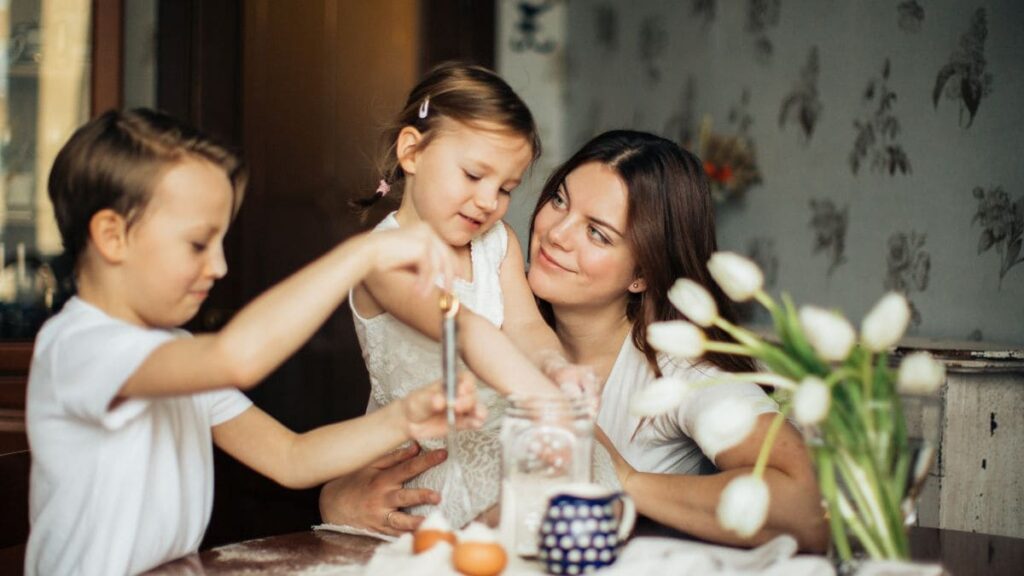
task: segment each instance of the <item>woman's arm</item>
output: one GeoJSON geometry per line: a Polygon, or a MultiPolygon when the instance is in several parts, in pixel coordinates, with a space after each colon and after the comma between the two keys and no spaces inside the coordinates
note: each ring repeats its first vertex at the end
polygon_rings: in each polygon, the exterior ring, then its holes
{"type": "Polygon", "coordinates": [[[373,270],[399,269],[408,275],[410,288],[405,298],[421,307],[425,302],[417,295],[439,274],[451,279],[455,264],[454,253],[425,224],[398,231],[360,235],[343,243],[262,294],[244,308],[219,333],[175,339],[158,347],[125,383],[118,397],[172,395],[225,387],[252,388],[305,342],[346,297],[349,289],[373,270]]]}
{"type": "Polygon", "coordinates": [[[765,526],[750,539],[742,538],[720,526],[716,517],[716,510],[721,493],[734,477],[751,472],[774,414],[764,414],[759,417],[755,428],[742,443],[721,453],[716,462],[720,472],[708,475],[684,475],[645,473],[633,470],[606,438],[602,441],[609,449],[616,463],[617,472],[625,490],[634,500],[639,512],[659,522],[709,541],[742,546],[758,545],[784,532],[793,535],[803,550],[820,552],[826,549],[828,541],[828,528],[811,460],[799,432],[789,424],[783,426],[775,440],[764,475],[770,494],[769,512],[765,526]]]}
{"type": "MultiPolygon", "coordinates": [[[[439,383],[414,391],[404,398],[361,417],[321,427],[302,434],[296,434],[257,407],[251,407],[237,417],[213,428],[214,443],[247,466],[289,488],[308,488],[362,468],[404,441],[443,435],[446,431],[445,400],[439,383]]],[[[471,375],[461,376],[455,405],[460,428],[477,427],[482,423],[483,411],[476,405],[475,386],[471,375]]]]}

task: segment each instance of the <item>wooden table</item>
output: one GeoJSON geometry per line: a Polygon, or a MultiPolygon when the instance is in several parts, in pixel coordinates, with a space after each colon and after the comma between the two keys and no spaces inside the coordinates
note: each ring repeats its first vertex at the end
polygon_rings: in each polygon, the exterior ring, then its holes
{"type": "MultiPolygon", "coordinates": [[[[368,563],[380,541],[366,537],[309,531],[264,538],[218,547],[162,566],[147,574],[168,576],[202,574],[211,575],[245,573],[287,574],[308,571],[312,573],[329,566],[351,566],[368,563]]],[[[987,576],[1020,575],[1024,566],[1024,539],[929,528],[911,528],[912,557],[921,561],[941,562],[948,572],[955,576],[983,575],[987,576]]],[[[637,534],[643,535],[687,537],[653,523],[638,524],[637,534]]]]}

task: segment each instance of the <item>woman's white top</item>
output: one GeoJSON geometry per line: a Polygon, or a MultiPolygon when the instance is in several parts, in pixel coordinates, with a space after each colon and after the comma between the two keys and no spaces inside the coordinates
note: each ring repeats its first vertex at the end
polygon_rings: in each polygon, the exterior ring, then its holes
{"type": "MultiPolygon", "coordinates": [[[[598,423],[631,466],[642,472],[681,474],[713,473],[715,457],[725,448],[711,438],[703,439],[697,431],[696,423],[699,415],[721,401],[749,403],[756,414],[778,411],[778,407],[758,385],[741,382],[728,382],[699,387],[688,392],[677,407],[661,415],[645,421],[629,413],[630,399],[657,378],[644,355],[633,345],[632,336],[627,334],[602,392],[598,423]]],[[[691,384],[728,374],[709,364],[695,365],[687,361],[675,360],[659,353],[659,367],[663,375],[677,378],[691,384]]]]}

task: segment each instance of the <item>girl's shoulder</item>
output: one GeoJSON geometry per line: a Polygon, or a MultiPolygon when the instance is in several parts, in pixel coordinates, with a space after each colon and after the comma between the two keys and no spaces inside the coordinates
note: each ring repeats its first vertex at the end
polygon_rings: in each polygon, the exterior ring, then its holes
{"type": "Polygon", "coordinates": [[[509,235],[509,231],[508,224],[503,220],[499,220],[495,225],[475,239],[472,242],[474,253],[479,252],[491,259],[499,263],[503,261],[508,249],[509,235]]]}

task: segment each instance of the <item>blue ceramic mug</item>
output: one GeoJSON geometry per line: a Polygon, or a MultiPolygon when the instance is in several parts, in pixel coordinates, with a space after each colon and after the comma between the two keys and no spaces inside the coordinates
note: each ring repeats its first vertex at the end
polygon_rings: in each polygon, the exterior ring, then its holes
{"type": "Polygon", "coordinates": [[[622,545],[634,527],[636,516],[635,506],[630,498],[622,492],[616,492],[595,484],[566,484],[552,493],[540,527],[538,544],[540,561],[544,562],[548,574],[571,575],[588,573],[609,565],[614,562],[622,545]],[[622,501],[621,511],[616,513],[615,501],[622,501]]]}

